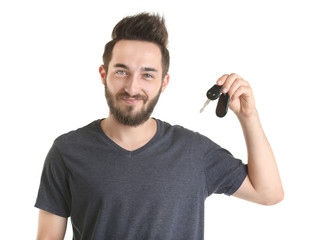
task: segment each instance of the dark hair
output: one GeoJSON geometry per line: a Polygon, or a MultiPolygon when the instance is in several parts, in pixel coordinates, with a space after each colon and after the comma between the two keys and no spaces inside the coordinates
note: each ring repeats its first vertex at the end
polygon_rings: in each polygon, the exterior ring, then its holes
{"type": "Polygon", "coordinates": [[[112,55],[112,51],[115,45],[118,41],[123,39],[130,40],[140,40],[155,43],[159,46],[162,56],[162,70],[163,68],[162,79],[167,74],[169,69],[170,59],[169,52],[167,48],[168,40],[168,33],[165,24],[165,20],[157,14],[156,15],[147,13],[141,13],[136,15],[123,18],[114,28],[112,32],[112,40],[108,42],[105,46],[104,54],[103,55],[104,68],[108,73],[108,68],[112,55]]]}

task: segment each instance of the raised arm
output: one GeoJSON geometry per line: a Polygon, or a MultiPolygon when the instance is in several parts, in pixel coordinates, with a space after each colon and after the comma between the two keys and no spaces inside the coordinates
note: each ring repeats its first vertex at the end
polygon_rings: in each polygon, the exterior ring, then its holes
{"type": "Polygon", "coordinates": [[[241,124],[247,146],[248,158],[248,175],[241,186],[233,196],[264,205],[272,205],[282,201],[284,194],[280,177],[275,158],[270,145],[263,130],[255,105],[255,102],[252,90],[249,83],[236,74],[227,75],[227,74],[221,77],[217,82],[218,85],[223,85],[223,93],[228,93],[230,96],[230,102],[229,107],[237,116],[241,124]]]}
{"type": "Polygon", "coordinates": [[[67,219],[53,214],[43,210],[39,210],[38,228],[37,239],[38,240],[63,240],[65,235],[67,223],[67,219]]]}

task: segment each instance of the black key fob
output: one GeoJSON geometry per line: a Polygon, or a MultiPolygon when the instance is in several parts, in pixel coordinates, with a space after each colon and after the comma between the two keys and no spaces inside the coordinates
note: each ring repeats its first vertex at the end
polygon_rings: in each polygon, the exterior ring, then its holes
{"type": "Polygon", "coordinates": [[[222,86],[216,85],[215,85],[208,90],[206,95],[208,99],[212,100],[216,100],[220,95],[222,91],[222,86]]]}
{"type": "Polygon", "coordinates": [[[221,94],[218,101],[216,109],[216,115],[221,118],[225,116],[227,114],[229,102],[230,101],[230,97],[228,93],[224,94],[221,94]]]}

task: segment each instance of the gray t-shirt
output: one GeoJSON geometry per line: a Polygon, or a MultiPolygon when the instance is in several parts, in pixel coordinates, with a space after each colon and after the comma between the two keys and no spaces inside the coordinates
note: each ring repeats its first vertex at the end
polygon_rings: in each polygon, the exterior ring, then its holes
{"type": "Polygon", "coordinates": [[[241,161],[236,159],[226,150],[222,148],[203,135],[186,129],[180,126],[172,126],[165,122],[157,120],[157,131],[154,137],[144,146],[134,151],[127,151],[116,144],[103,133],[100,124],[101,120],[97,120],[84,127],[58,137],[52,146],[45,160],[41,181],[35,207],[66,218],[70,216],[73,228],[73,239],[96,240],[198,240],[204,238],[204,204],[206,197],[214,193],[232,194],[239,188],[247,174],[247,167],[241,161]]]}

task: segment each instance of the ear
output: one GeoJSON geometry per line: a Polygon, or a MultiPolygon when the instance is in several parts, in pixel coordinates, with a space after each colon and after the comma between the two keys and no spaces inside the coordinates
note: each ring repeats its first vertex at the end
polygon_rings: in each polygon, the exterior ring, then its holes
{"type": "Polygon", "coordinates": [[[163,80],[161,92],[163,92],[166,88],[168,86],[170,78],[170,76],[168,73],[164,78],[163,80]]]}
{"type": "Polygon", "coordinates": [[[106,73],[103,65],[102,64],[99,68],[99,73],[101,77],[102,83],[105,84],[105,79],[106,73]]]}

